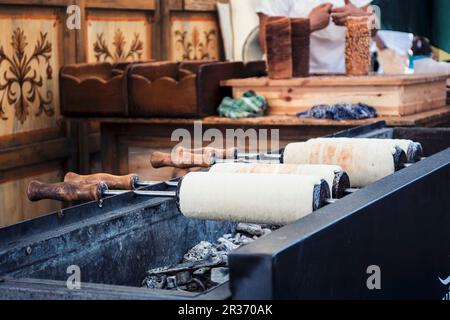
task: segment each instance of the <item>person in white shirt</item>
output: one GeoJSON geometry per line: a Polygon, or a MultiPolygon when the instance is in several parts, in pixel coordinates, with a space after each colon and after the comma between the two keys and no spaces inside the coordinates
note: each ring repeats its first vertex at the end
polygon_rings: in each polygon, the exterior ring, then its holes
{"type": "Polygon", "coordinates": [[[310,69],[311,73],[345,73],[345,25],[347,17],[357,15],[370,15],[371,11],[370,4],[372,0],[263,0],[259,0],[256,8],[260,21],[260,44],[264,51],[265,44],[265,29],[266,21],[268,16],[287,16],[293,18],[309,18],[312,32],[311,36],[310,69]]]}

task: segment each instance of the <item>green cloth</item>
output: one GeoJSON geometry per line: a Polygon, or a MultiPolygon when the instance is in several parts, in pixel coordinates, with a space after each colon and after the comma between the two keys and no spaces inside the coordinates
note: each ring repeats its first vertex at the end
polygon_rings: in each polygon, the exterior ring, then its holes
{"type": "Polygon", "coordinates": [[[450,52],[450,19],[447,17],[450,12],[450,0],[373,0],[373,4],[379,6],[381,10],[381,19],[382,29],[409,32],[422,36],[428,37],[431,41],[432,45],[444,50],[450,52]]]}
{"type": "Polygon", "coordinates": [[[257,96],[253,91],[249,91],[244,93],[242,97],[238,99],[233,99],[229,97],[225,97],[222,101],[218,109],[219,114],[220,116],[235,119],[246,118],[263,117],[267,108],[267,104],[266,99],[262,96],[257,96]]]}

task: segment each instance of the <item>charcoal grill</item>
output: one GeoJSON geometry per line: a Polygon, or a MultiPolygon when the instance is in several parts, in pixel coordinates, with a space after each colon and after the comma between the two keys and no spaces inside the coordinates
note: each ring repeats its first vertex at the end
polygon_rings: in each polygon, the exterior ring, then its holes
{"type": "MultiPolygon", "coordinates": [[[[107,199],[100,209],[97,203],[84,204],[16,225],[0,229],[0,299],[300,299],[441,299],[449,293],[449,287],[440,280],[450,276],[450,151],[450,129],[419,129],[387,128],[385,123],[381,123],[340,132],[335,137],[404,138],[422,142],[427,158],[355,193],[267,236],[239,249],[230,255],[230,281],[201,294],[138,288],[147,269],[178,263],[188,249],[203,240],[212,241],[236,228],[234,223],[191,220],[184,217],[177,211],[175,201],[170,199],[145,199],[126,194],[107,199]],[[82,290],[67,290],[67,267],[71,265],[81,266],[82,290]],[[367,267],[376,265],[381,269],[381,290],[369,290],[367,286],[367,267]]],[[[152,190],[171,190],[166,184],[146,188],[152,190]]]]}

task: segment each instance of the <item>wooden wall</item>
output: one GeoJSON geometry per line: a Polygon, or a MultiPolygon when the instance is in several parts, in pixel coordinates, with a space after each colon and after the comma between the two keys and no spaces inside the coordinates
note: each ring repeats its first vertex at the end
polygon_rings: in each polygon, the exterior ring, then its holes
{"type": "Polygon", "coordinates": [[[60,117],[59,106],[58,72],[62,65],[72,63],[107,61],[139,61],[151,59],[167,60],[220,59],[222,55],[220,36],[215,9],[215,1],[209,0],[9,0],[3,0],[0,5],[0,227],[38,216],[62,208],[60,203],[49,201],[30,203],[25,194],[28,182],[34,178],[48,183],[60,181],[69,169],[83,173],[102,170],[96,161],[100,148],[100,137],[96,124],[78,125],[67,123],[60,117]],[[69,30],[66,26],[67,6],[77,4],[81,10],[81,30],[69,30]]]}

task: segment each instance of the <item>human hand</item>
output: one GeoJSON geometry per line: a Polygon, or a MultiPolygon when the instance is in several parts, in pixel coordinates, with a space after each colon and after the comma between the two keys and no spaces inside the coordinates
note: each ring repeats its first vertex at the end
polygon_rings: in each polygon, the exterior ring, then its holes
{"type": "Polygon", "coordinates": [[[346,21],[349,16],[370,16],[370,15],[364,8],[360,8],[352,4],[350,0],[344,0],[345,4],[345,6],[341,7],[333,8],[331,12],[332,12],[332,19],[335,24],[339,26],[345,26],[346,21]]]}
{"type": "Polygon", "coordinates": [[[325,28],[329,25],[330,21],[331,13],[333,6],[331,3],[324,3],[314,8],[309,15],[310,22],[311,32],[317,31],[325,28]]]}

